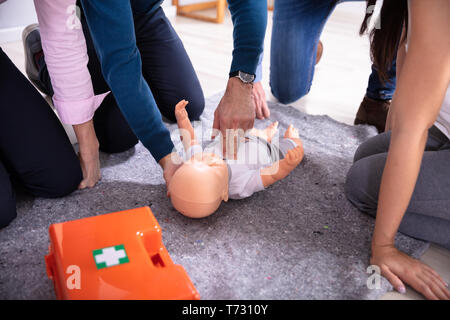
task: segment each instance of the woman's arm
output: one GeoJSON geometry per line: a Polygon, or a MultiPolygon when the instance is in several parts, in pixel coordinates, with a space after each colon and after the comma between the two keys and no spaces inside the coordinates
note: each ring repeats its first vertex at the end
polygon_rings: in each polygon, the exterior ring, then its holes
{"type": "Polygon", "coordinates": [[[379,264],[383,273],[397,289],[403,287],[402,280],[408,283],[428,298],[450,298],[450,294],[435,282],[437,278],[430,276],[425,267],[415,265],[411,268],[407,267],[404,258],[393,253],[395,235],[412,196],[418,176],[426,142],[428,129],[433,125],[439,113],[450,78],[450,2],[446,0],[425,1],[421,0],[410,0],[410,18],[411,24],[408,50],[400,70],[396,92],[392,103],[394,107],[391,116],[391,142],[381,183],[376,223],[372,243],[372,263],[379,264]],[[392,257],[384,261],[379,257],[392,257]],[[402,263],[397,263],[402,259],[402,263]]]}
{"type": "MultiPolygon", "coordinates": [[[[400,39],[401,39],[397,52],[396,63],[396,79],[398,79],[400,75],[403,65],[406,54],[406,40],[404,41],[402,40],[407,38],[406,37],[406,30],[404,26],[403,29],[402,34],[400,39]]],[[[391,130],[391,114],[393,111],[393,107],[395,107],[391,104],[390,108],[389,108],[386,122],[385,131],[386,132],[387,132],[391,130]]]]}
{"type": "Polygon", "coordinates": [[[54,93],[52,98],[56,109],[63,123],[74,125],[85,123],[92,119],[95,111],[101,103],[106,94],[95,96],[89,71],[87,67],[88,60],[86,43],[79,19],[76,14],[77,10],[75,4],[77,0],[61,0],[57,1],[47,0],[35,0],[34,2],[39,24],[42,46],[46,63],[50,76],[54,93]]]}
{"type": "Polygon", "coordinates": [[[83,179],[79,185],[79,189],[90,188],[94,187],[101,178],[99,155],[99,143],[95,132],[93,120],[90,120],[82,124],[72,125],[79,145],[79,154],[78,154],[83,175],[83,179]]]}
{"type": "Polygon", "coordinates": [[[35,0],[35,7],[40,27],[40,32],[45,59],[50,76],[54,92],[53,103],[62,122],[68,124],[72,124],[80,147],[79,157],[83,173],[83,178],[79,188],[92,187],[100,180],[99,147],[92,120],[95,110],[99,107],[107,93],[95,96],[89,72],[87,66],[88,60],[86,44],[80,22],[76,14],[78,10],[75,5],[76,0],[61,0],[57,1],[45,0],[35,0]]]}

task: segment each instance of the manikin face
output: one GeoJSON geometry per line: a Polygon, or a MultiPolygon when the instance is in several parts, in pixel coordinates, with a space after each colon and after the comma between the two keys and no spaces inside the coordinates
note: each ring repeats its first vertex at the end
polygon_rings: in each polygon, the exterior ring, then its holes
{"type": "Polygon", "coordinates": [[[183,164],[176,172],[172,178],[169,187],[169,195],[175,209],[184,215],[193,218],[202,218],[210,215],[216,211],[223,200],[228,201],[228,170],[225,162],[219,157],[210,153],[196,154],[193,158],[183,164]]]}

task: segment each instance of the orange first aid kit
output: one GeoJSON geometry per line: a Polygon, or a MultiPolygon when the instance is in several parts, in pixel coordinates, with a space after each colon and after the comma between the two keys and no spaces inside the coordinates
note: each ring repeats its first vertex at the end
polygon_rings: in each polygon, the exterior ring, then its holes
{"type": "Polygon", "coordinates": [[[49,278],[53,280],[57,299],[200,299],[199,294],[182,266],[174,264],[162,241],[161,229],[157,221],[148,207],[135,209],[97,216],[51,225],[49,229],[50,240],[49,253],[45,258],[49,278]]]}

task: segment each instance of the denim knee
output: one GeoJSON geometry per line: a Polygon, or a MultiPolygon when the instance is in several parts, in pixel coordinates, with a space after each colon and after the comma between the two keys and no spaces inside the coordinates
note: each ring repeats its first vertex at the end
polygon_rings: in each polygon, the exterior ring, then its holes
{"type": "Polygon", "coordinates": [[[284,104],[291,103],[300,99],[309,93],[311,86],[306,84],[295,87],[286,83],[280,85],[277,80],[271,79],[270,85],[272,94],[276,97],[278,101],[284,104]]]}

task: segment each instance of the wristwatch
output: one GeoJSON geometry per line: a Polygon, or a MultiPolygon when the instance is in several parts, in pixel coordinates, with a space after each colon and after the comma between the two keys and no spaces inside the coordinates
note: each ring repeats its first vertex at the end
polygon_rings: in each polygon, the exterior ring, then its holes
{"type": "Polygon", "coordinates": [[[229,75],[230,78],[235,77],[239,78],[243,83],[248,84],[253,84],[253,83],[255,79],[255,75],[246,73],[242,71],[234,71],[236,72],[231,72],[229,75]]]}

